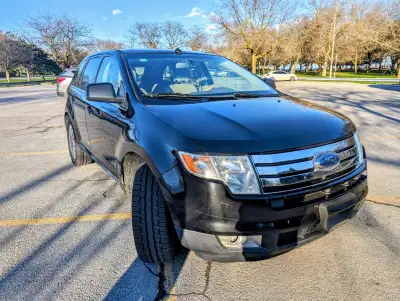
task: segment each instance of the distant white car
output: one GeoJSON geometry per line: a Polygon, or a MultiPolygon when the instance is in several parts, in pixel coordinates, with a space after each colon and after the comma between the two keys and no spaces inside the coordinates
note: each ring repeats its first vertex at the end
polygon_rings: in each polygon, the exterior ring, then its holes
{"type": "Polygon", "coordinates": [[[66,91],[68,87],[71,82],[74,75],[77,69],[75,68],[66,68],[62,73],[57,76],[56,81],[57,79],[56,91],[58,96],[65,97],[66,95],[66,91]]]}
{"type": "Polygon", "coordinates": [[[294,74],[289,73],[281,70],[276,70],[278,71],[272,71],[264,75],[263,78],[270,78],[274,80],[275,81],[295,81],[297,80],[297,76],[294,74]]]}

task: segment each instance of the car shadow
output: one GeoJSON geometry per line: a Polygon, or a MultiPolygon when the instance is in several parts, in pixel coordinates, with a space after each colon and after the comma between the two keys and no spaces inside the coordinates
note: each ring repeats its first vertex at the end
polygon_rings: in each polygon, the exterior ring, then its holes
{"type": "MultiPolygon", "coordinates": [[[[371,122],[374,122],[376,126],[384,127],[388,122],[398,125],[400,120],[397,116],[400,112],[400,94],[391,99],[385,94],[376,93],[372,96],[363,90],[357,90],[357,86],[350,91],[338,91],[336,87],[331,90],[332,91],[322,90],[322,92],[318,86],[303,86],[300,91],[288,89],[285,88],[282,92],[288,95],[291,95],[300,99],[304,98],[308,101],[317,103],[318,104],[348,115],[348,112],[343,111],[343,106],[346,106],[352,109],[351,118],[352,120],[361,125],[372,125],[371,122]],[[367,119],[364,113],[381,118],[380,123],[376,125],[376,121],[367,119]]],[[[376,87],[374,88],[384,89],[390,92],[400,90],[397,85],[370,85],[376,87]]]]}
{"type": "MultiPolygon", "coordinates": [[[[105,219],[94,223],[79,222],[75,220],[62,224],[50,225],[25,225],[4,229],[0,241],[0,246],[3,251],[16,247],[22,250],[6,251],[10,256],[13,251],[17,258],[21,251],[26,255],[20,258],[0,279],[0,300],[53,300],[61,297],[82,275],[87,273],[88,266],[91,266],[87,281],[96,282],[96,278],[109,277],[115,273],[112,269],[103,271],[102,267],[92,262],[94,258],[101,256],[101,260],[112,261],[121,266],[124,262],[121,257],[104,255],[114,250],[121,241],[130,241],[123,253],[133,253],[133,261],[123,274],[112,286],[108,291],[102,290],[102,298],[109,300],[162,300],[168,296],[186,260],[189,250],[181,249],[173,262],[164,265],[146,264],[139,260],[134,250],[131,220],[114,221],[105,219]],[[25,249],[23,240],[30,233],[40,233],[39,242],[30,247],[25,249]]],[[[101,209],[104,214],[114,214],[120,212],[127,203],[117,183],[102,182],[104,192],[96,196],[92,195],[82,200],[80,208],[76,209],[71,216],[83,216],[99,210],[107,204],[109,208],[105,211],[101,209]],[[117,197],[110,205],[108,196],[117,197]]],[[[45,183],[58,177],[69,171],[74,165],[66,164],[44,175],[31,180],[0,197],[0,204],[12,201],[23,194],[39,187],[45,183]]],[[[64,190],[55,194],[55,201],[38,210],[31,218],[36,219],[45,217],[64,203],[66,198],[80,189],[85,181],[90,181],[94,176],[93,174],[66,186],[64,190]]],[[[79,287],[79,291],[85,287],[79,287]]],[[[28,246],[33,242],[29,241],[28,246]]]]}
{"type": "MultiPolygon", "coordinates": [[[[395,84],[391,85],[376,84],[374,85],[367,85],[372,88],[384,90],[391,91],[395,91],[400,92],[400,85],[395,84]]],[[[399,80],[400,82],[400,79],[399,80]]]]}

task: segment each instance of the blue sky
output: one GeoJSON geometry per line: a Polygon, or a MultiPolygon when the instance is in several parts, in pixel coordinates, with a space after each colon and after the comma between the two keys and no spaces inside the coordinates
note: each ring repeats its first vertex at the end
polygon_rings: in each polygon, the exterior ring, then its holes
{"type": "Polygon", "coordinates": [[[0,13],[0,30],[7,31],[14,31],[18,28],[17,23],[21,25],[28,16],[46,12],[55,13],[67,13],[71,16],[83,22],[92,24],[95,36],[99,38],[109,38],[122,41],[126,31],[130,25],[138,21],[155,21],[176,20],[182,22],[185,26],[200,25],[212,29],[213,27],[207,17],[212,11],[211,1],[203,0],[111,0],[68,0],[64,1],[46,0],[10,0],[3,4],[0,13]]]}

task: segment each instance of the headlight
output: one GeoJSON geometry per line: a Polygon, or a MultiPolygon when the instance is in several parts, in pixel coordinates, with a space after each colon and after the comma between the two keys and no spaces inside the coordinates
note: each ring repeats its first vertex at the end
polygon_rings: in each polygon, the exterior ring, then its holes
{"type": "Polygon", "coordinates": [[[364,160],[363,155],[363,147],[361,143],[360,139],[357,132],[354,134],[354,138],[355,144],[357,148],[358,160],[359,158],[357,166],[362,164],[364,160]]]}
{"type": "Polygon", "coordinates": [[[202,178],[218,180],[224,182],[233,194],[260,194],[259,184],[251,163],[248,156],[205,156],[196,154],[192,154],[183,152],[179,152],[179,156],[186,170],[192,174],[202,178]]]}

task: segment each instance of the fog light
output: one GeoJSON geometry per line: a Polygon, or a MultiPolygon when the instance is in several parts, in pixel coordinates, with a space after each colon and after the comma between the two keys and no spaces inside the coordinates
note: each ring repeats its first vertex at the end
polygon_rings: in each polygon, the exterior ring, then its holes
{"type": "Polygon", "coordinates": [[[246,248],[256,248],[261,246],[262,235],[254,236],[226,236],[220,235],[218,236],[217,236],[220,242],[224,247],[229,248],[237,248],[241,249],[246,248]]]}
{"type": "Polygon", "coordinates": [[[224,247],[233,248],[237,248],[242,246],[245,242],[247,238],[245,237],[247,236],[218,236],[219,239],[221,243],[224,247]]]}

